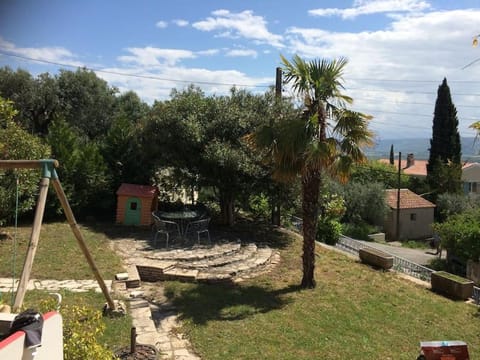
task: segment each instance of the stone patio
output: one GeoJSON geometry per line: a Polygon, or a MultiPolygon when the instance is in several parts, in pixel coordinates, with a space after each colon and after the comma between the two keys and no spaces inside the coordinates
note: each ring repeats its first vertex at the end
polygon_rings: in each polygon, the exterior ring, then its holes
{"type": "Polygon", "coordinates": [[[199,245],[173,245],[169,249],[152,247],[149,239],[126,238],[114,240],[114,248],[122,258],[128,273],[128,279],[112,281],[112,290],[124,296],[128,301],[133,323],[137,331],[137,343],[154,345],[161,354],[160,358],[165,359],[191,360],[200,359],[191,349],[190,343],[183,335],[176,330],[178,326],[176,309],[163,294],[162,280],[176,280],[194,282],[217,283],[222,282],[237,283],[249,278],[257,276],[269,271],[280,262],[279,253],[264,245],[217,239],[213,244],[199,245]]]}

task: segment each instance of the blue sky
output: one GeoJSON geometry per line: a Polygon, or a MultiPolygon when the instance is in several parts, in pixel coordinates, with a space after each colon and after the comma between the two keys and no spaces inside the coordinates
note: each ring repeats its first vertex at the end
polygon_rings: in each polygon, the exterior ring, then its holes
{"type": "MultiPolygon", "coordinates": [[[[286,2],[269,0],[215,1],[182,0],[170,1],[82,0],[0,0],[0,65],[26,69],[34,75],[44,72],[56,73],[60,68],[73,69],[80,65],[97,70],[97,74],[121,91],[134,90],[147,102],[167,99],[172,88],[181,89],[190,83],[198,85],[208,94],[224,94],[233,84],[257,92],[262,92],[275,81],[275,68],[280,65],[280,53],[290,59],[295,53],[307,59],[346,57],[349,61],[344,79],[347,93],[355,99],[354,109],[374,115],[371,126],[380,139],[430,137],[436,92],[443,78],[447,78],[458,113],[460,133],[464,136],[476,135],[468,126],[480,118],[480,62],[464,67],[480,57],[480,48],[472,47],[472,38],[480,32],[480,1],[376,0],[326,1],[299,0],[286,2]]],[[[293,95],[287,86],[284,96],[293,95]]]]}

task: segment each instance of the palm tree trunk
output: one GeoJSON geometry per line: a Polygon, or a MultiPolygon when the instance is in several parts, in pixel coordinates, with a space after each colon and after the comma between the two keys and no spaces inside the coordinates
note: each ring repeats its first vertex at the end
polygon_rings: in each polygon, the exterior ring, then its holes
{"type": "Polygon", "coordinates": [[[319,171],[313,170],[307,170],[302,178],[303,214],[303,254],[302,258],[303,264],[303,276],[301,284],[301,288],[314,288],[316,284],[314,278],[315,256],[315,245],[318,211],[318,204],[319,192],[321,180],[319,171]]]}

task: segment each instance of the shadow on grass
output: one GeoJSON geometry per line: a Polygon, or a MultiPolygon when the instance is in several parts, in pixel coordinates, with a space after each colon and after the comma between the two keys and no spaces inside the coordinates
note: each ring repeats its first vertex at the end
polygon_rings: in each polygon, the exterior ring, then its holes
{"type": "Polygon", "coordinates": [[[179,311],[181,320],[192,321],[194,324],[201,325],[213,320],[220,321],[232,321],[244,319],[259,313],[265,313],[273,310],[280,309],[292,301],[284,295],[290,293],[300,291],[299,285],[291,285],[285,288],[277,290],[269,290],[259,286],[243,286],[199,284],[190,286],[171,284],[173,287],[167,286],[165,290],[166,297],[173,302],[179,311]]]}

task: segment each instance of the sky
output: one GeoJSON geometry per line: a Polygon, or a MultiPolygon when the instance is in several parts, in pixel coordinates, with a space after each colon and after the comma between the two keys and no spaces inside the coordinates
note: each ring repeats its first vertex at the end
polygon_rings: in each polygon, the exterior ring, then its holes
{"type": "MultiPolygon", "coordinates": [[[[460,135],[471,137],[477,134],[468,126],[480,118],[480,47],[472,47],[472,41],[480,32],[480,0],[336,0],[298,0],[292,1],[256,0],[179,0],[171,1],[149,0],[0,0],[0,65],[28,70],[33,76],[46,72],[56,74],[61,69],[74,70],[78,67],[87,67],[121,92],[133,90],[147,103],[168,99],[172,88],[180,90],[191,84],[198,86],[208,95],[224,95],[233,85],[257,93],[262,93],[275,84],[275,68],[281,65],[280,54],[290,59],[296,54],[307,60],[346,57],[349,61],[343,78],[346,94],[354,98],[353,109],[373,116],[370,126],[378,139],[431,137],[433,114],[438,87],[446,77],[458,114],[460,135]]],[[[283,96],[295,96],[286,85],[283,91],[283,96]]]]}

